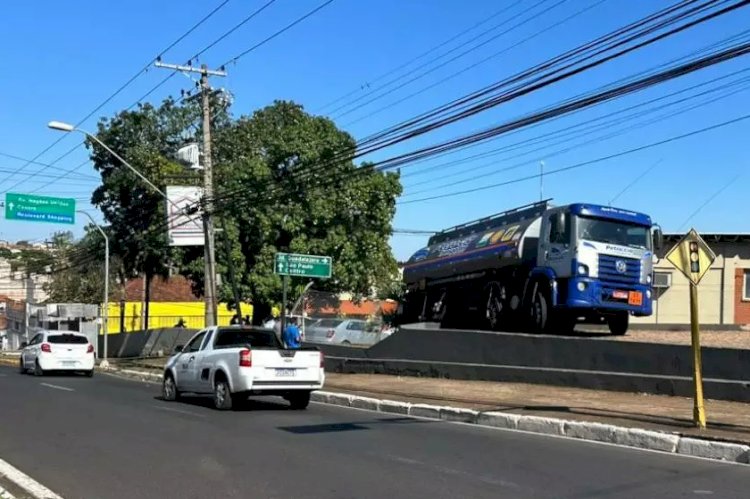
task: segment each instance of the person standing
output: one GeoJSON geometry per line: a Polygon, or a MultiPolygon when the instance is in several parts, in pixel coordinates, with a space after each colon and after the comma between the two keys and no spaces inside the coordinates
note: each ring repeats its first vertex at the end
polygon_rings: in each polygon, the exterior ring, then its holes
{"type": "Polygon", "coordinates": [[[301,345],[301,337],[299,328],[296,323],[297,322],[296,318],[290,318],[288,325],[285,328],[283,334],[283,341],[286,347],[290,349],[298,349],[301,345]]]}

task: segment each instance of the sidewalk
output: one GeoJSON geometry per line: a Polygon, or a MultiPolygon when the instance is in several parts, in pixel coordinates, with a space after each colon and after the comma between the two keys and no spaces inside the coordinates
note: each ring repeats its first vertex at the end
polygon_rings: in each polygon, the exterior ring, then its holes
{"type": "Polygon", "coordinates": [[[481,411],[497,411],[518,414],[541,416],[576,421],[596,422],[626,427],[664,431],[698,438],[705,437],[722,441],[750,444],[750,403],[706,400],[708,429],[703,432],[692,426],[692,399],[688,398],[593,390],[528,384],[420,378],[380,375],[327,373],[325,390],[405,402],[444,405],[481,411]]]}

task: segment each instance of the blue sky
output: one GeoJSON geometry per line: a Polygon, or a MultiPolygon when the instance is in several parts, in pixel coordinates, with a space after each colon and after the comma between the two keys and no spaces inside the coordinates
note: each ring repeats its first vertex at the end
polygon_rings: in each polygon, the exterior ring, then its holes
{"type": "MultiPolygon", "coordinates": [[[[229,67],[229,77],[214,82],[235,93],[234,114],[246,114],[277,99],[293,99],[312,112],[331,115],[339,126],[360,138],[545,60],[670,4],[648,0],[336,0],[318,13],[229,67]],[[484,24],[387,77],[378,78],[484,20],[484,24]],[[358,109],[353,108],[403,83],[402,87],[358,109]],[[348,98],[326,105],[353,91],[348,98]],[[332,113],[339,106],[359,100],[332,113]]],[[[538,173],[540,160],[548,171],[619,152],[738,117],[749,110],[748,73],[732,74],[750,67],[749,55],[577,114],[494,140],[480,146],[403,168],[405,193],[393,226],[400,229],[436,230],[537,200],[540,192],[537,179],[436,200],[405,203],[427,197],[503,182],[538,173]],[[652,109],[657,103],[626,109],[680,90],[684,92],[659,104],[715,88],[724,83],[730,87],[656,112],[607,125],[578,138],[576,125],[590,127],[640,110],[652,109]],[[449,162],[539,137],[545,140],[534,146],[523,144],[503,154],[445,165],[449,162]],[[663,114],[697,104],[702,105],[669,118],[663,114]],[[555,132],[569,133],[559,139],[548,134],[555,132]]],[[[0,152],[30,159],[60,137],[45,127],[48,120],[78,121],[221,1],[150,1],[106,2],[74,0],[67,2],[13,2],[5,6],[0,28],[6,74],[0,83],[0,152]]],[[[750,120],[704,134],[545,178],[543,194],[559,203],[579,201],[604,204],[653,165],[651,171],[618,199],[616,205],[650,214],[668,231],[685,230],[684,219],[724,186],[731,184],[688,223],[705,232],[749,232],[746,195],[750,182],[747,147],[750,120]]],[[[668,61],[745,31],[750,24],[750,8],[743,9],[580,75],[435,132],[373,155],[371,159],[382,159],[504,121],[668,61]]],[[[94,171],[86,164],[76,171],[85,177],[53,178],[87,160],[82,146],[50,167],[27,165],[17,176],[0,173],[0,189],[88,199],[97,182],[94,171]]],[[[320,4],[324,0],[280,0],[202,56],[201,61],[216,67],[320,4]]],[[[267,0],[230,0],[217,14],[164,56],[165,61],[184,62],[267,0]]],[[[128,107],[165,76],[164,70],[153,69],[146,72],[81,127],[94,130],[97,118],[128,107]]],[[[0,221],[0,240],[42,239],[61,226],[4,221],[0,221]]],[[[425,244],[426,236],[395,235],[391,244],[401,260],[425,244]]],[[[154,102],[192,87],[189,79],[178,75],[148,98],[154,102]]],[[[80,142],[80,136],[68,136],[37,161],[49,164],[80,142]]],[[[0,171],[17,170],[25,163],[0,155],[0,171]]],[[[75,229],[80,234],[83,218],[75,229]]]]}

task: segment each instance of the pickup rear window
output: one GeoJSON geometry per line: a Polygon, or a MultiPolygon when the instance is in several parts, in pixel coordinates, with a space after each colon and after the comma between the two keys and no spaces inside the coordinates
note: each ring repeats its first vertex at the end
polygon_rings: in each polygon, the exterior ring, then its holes
{"type": "Polygon", "coordinates": [[[47,341],[53,344],[87,344],[88,340],[86,337],[68,334],[61,334],[59,335],[52,335],[48,336],[47,341]]]}
{"type": "Polygon", "coordinates": [[[228,328],[226,329],[219,329],[214,346],[215,349],[231,348],[247,346],[252,347],[259,347],[282,348],[274,333],[270,331],[249,329],[228,328]]]}

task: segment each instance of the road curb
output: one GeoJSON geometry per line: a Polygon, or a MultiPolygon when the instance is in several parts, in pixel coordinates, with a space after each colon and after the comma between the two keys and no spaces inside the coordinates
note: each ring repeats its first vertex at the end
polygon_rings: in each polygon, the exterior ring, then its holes
{"type": "Polygon", "coordinates": [[[750,446],[691,437],[686,437],[671,433],[592,422],[576,421],[492,411],[484,412],[467,409],[424,404],[413,404],[405,402],[324,391],[313,392],[311,399],[316,402],[332,405],[370,410],[391,414],[400,414],[423,418],[453,422],[458,422],[496,428],[563,437],[587,441],[600,442],[627,447],[744,464],[750,464],[750,446]]]}

